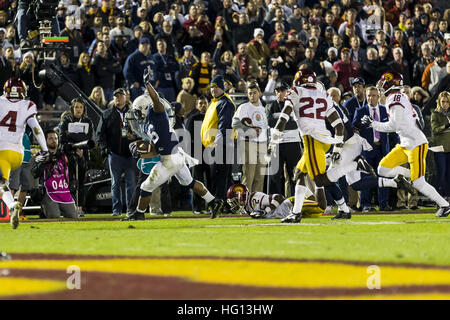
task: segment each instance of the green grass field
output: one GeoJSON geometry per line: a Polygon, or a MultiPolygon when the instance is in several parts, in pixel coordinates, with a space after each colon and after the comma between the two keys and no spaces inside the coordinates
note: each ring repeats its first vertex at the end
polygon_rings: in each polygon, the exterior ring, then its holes
{"type": "MultiPolygon", "coordinates": [[[[436,265],[450,265],[450,251],[444,247],[450,242],[450,219],[438,219],[432,214],[366,215],[354,215],[350,221],[332,221],[328,215],[317,218],[303,219],[301,224],[289,225],[279,224],[279,220],[258,220],[242,217],[184,219],[166,218],[134,222],[110,221],[89,221],[94,218],[112,218],[108,215],[95,214],[82,218],[77,222],[70,221],[49,223],[31,219],[21,224],[17,230],[12,230],[8,224],[0,224],[1,250],[8,252],[27,253],[60,253],[69,254],[159,256],[208,256],[325,259],[382,262],[409,262],[436,265]]],[[[192,217],[192,213],[178,212],[174,216],[192,217]]]]}
{"type": "Polygon", "coordinates": [[[353,215],[352,220],[336,221],[329,216],[303,219],[300,224],[281,224],[278,219],[253,219],[242,216],[228,216],[211,219],[207,216],[195,216],[189,212],[175,212],[172,217],[152,217],[146,221],[124,222],[107,214],[88,215],[78,221],[60,220],[51,222],[32,216],[13,231],[8,223],[0,223],[0,250],[12,255],[10,261],[0,260],[0,274],[4,268],[9,276],[0,278],[0,299],[159,299],[182,300],[199,299],[425,299],[450,299],[450,251],[446,248],[450,240],[450,218],[437,218],[431,213],[353,215]],[[66,289],[67,268],[74,265],[81,270],[84,290],[75,291],[66,289]],[[369,284],[373,265],[381,270],[378,276],[383,290],[371,290],[369,284]]]}

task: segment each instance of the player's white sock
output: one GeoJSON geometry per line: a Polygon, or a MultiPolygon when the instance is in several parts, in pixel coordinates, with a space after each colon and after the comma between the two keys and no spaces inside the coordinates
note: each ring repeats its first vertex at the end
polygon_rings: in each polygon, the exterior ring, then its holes
{"type": "Polygon", "coordinates": [[[380,177],[378,179],[378,186],[381,187],[388,187],[397,188],[397,183],[392,179],[380,177]]]}
{"type": "Polygon", "coordinates": [[[357,166],[357,164],[354,160],[353,162],[337,166],[329,169],[326,174],[328,178],[331,182],[336,182],[343,176],[347,174],[352,171],[356,170],[357,166]]]}
{"type": "Polygon", "coordinates": [[[350,210],[345,201],[344,198],[342,198],[338,200],[335,200],[335,202],[337,205],[340,211],[342,211],[349,214],[350,210]]]}
{"type": "Polygon", "coordinates": [[[411,177],[410,176],[410,169],[400,166],[395,167],[391,169],[382,166],[378,166],[378,173],[380,176],[387,177],[394,177],[400,174],[407,178],[411,177]]]}
{"type": "Polygon", "coordinates": [[[302,208],[304,201],[307,189],[305,186],[299,185],[297,184],[295,187],[295,197],[293,211],[294,214],[298,214],[301,213],[302,208]]]}
{"type": "Polygon", "coordinates": [[[14,204],[15,206],[15,201],[13,196],[12,195],[10,191],[5,191],[2,196],[2,200],[4,201],[6,205],[9,209],[9,210],[13,210],[14,204]]]}
{"type": "Polygon", "coordinates": [[[208,190],[205,195],[202,196],[203,199],[208,203],[210,203],[213,199],[214,201],[214,197],[208,190]]]}
{"type": "Polygon", "coordinates": [[[425,176],[423,176],[418,179],[412,182],[414,188],[429,198],[434,201],[441,207],[445,207],[450,205],[436,190],[434,187],[427,183],[424,177],[425,176]]]}

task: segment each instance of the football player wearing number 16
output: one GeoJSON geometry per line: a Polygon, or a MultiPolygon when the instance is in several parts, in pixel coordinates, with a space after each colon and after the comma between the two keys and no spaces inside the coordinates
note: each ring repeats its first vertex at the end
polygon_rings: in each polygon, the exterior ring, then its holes
{"type": "MultiPolygon", "coordinates": [[[[350,211],[344,200],[341,190],[337,184],[329,180],[326,174],[326,159],[325,154],[333,143],[332,162],[338,162],[342,151],[344,136],[344,126],[341,118],[334,108],[333,103],[319,83],[314,72],[308,69],[304,69],[297,72],[294,79],[294,85],[288,92],[283,109],[271,137],[270,150],[281,137],[286,123],[289,119],[290,112],[294,111],[295,117],[304,145],[304,152],[296,167],[303,173],[302,177],[306,174],[315,182],[317,188],[323,192],[324,187],[329,191],[333,199],[344,214],[338,217],[350,218],[350,211]],[[334,138],[326,128],[327,119],[336,132],[334,138]]],[[[295,199],[292,213],[280,222],[297,223],[301,220],[301,212],[307,189],[302,178],[297,183],[295,189],[295,199]]]]}
{"type": "Polygon", "coordinates": [[[19,222],[19,216],[22,206],[21,202],[15,202],[8,186],[9,177],[11,171],[17,169],[22,164],[24,149],[22,144],[22,140],[27,124],[32,129],[33,133],[41,147],[44,157],[48,155],[48,151],[45,138],[42,130],[36,118],[37,110],[36,105],[31,101],[25,99],[27,91],[27,87],[23,81],[17,78],[11,78],[6,81],[3,89],[4,95],[0,97],[0,194],[3,200],[10,210],[10,220],[12,228],[17,229],[19,222]]]}
{"type": "Polygon", "coordinates": [[[426,156],[428,149],[428,142],[418,123],[418,116],[411,104],[406,94],[402,93],[403,83],[403,78],[401,74],[391,71],[383,74],[377,85],[387,97],[385,105],[389,116],[389,121],[382,123],[374,120],[369,116],[364,116],[361,120],[361,124],[371,127],[380,132],[396,132],[400,138],[400,143],[380,161],[378,168],[378,174],[387,177],[393,177],[399,174],[406,176],[410,176],[413,187],[429,198],[437,203],[440,208],[436,213],[436,217],[447,217],[450,212],[450,204],[429,184],[425,181],[426,156]],[[400,166],[406,163],[410,163],[410,170],[400,166]]]}
{"type": "Polygon", "coordinates": [[[151,200],[153,190],[154,190],[172,177],[175,176],[181,185],[190,187],[205,200],[212,213],[210,218],[215,218],[221,211],[224,204],[222,200],[215,198],[205,187],[202,183],[192,178],[190,171],[186,163],[195,159],[190,158],[188,155],[180,151],[178,147],[179,142],[176,134],[171,127],[169,123],[169,119],[163,103],[158,94],[150,83],[150,68],[147,68],[144,73],[144,82],[152,103],[149,107],[147,113],[146,122],[144,126],[145,133],[151,141],[146,141],[151,147],[151,149],[144,151],[148,156],[154,157],[159,154],[162,159],[154,165],[147,178],[140,186],[140,194],[136,211],[131,214],[126,220],[141,220],[145,219],[144,214],[151,200]]]}

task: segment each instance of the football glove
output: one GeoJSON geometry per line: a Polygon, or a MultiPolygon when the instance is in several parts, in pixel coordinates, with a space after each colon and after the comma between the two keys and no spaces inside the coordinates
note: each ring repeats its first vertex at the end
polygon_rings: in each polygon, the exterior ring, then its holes
{"type": "Polygon", "coordinates": [[[365,127],[371,127],[374,120],[371,116],[366,115],[362,117],[361,122],[362,126],[365,127]]]}
{"type": "Polygon", "coordinates": [[[48,151],[41,151],[35,158],[35,162],[40,163],[46,161],[50,154],[48,151]]]}
{"type": "Polygon", "coordinates": [[[151,66],[147,66],[144,71],[143,78],[144,84],[146,85],[151,84],[151,83],[153,80],[153,70],[152,72],[151,66]]]}
{"type": "Polygon", "coordinates": [[[333,164],[334,163],[338,162],[341,158],[342,149],[342,145],[340,144],[334,146],[333,151],[331,156],[331,160],[333,164]]]}

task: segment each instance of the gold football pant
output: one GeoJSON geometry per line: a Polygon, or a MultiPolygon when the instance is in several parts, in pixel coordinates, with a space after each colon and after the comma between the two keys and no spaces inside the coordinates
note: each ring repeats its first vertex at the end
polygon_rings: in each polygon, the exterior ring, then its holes
{"type": "Polygon", "coordinates": [[[381,166],[390,169],[400,166],[406,163],[409,163],[411,172],[410,175],[411,181],[415,181],[421,177],[424,176],[426,167],[426,157],[428,149],[428,143],[425,143],[416,147],[412,151],[398,145],[388,154],[380,161],[379,166],[381,166]]]}
{"type": "Polygon", "coordinates": [[[324,174],[326,170],[326,159],[325,154],[330,148],[330,144],[326,144],[307,135],[303,137],[304,151],[302,156],[297,165],[297,168],[302,172],[308,174],[310,178],[314,180],[314,178],[320,174],[324,174]]]}

